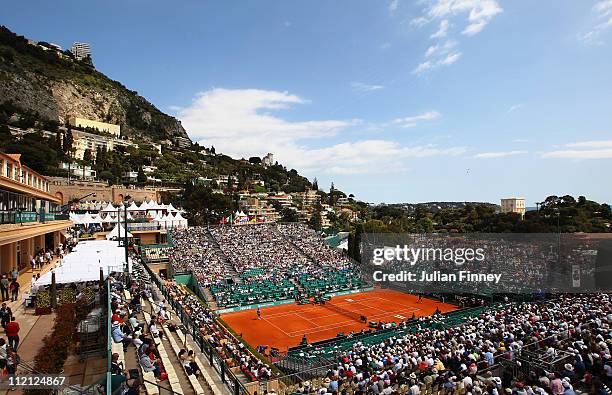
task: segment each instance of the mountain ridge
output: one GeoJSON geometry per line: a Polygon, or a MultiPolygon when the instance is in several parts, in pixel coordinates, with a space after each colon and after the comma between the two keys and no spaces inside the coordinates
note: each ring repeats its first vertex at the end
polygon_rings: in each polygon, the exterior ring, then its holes
{"type": "Polygon", "coordinates": [[[69,52],[47,49],[42,45],[33,44],[30,40],[14,33],[4,26],[0,26],[0,97],[3,102],[8,101],[18,104],[22,110],[38,114],[40,118],[66,123],[69,117],[74,116],[121,125],[123,135],[131,137],[139,137],[156,141],[180,138],[191,140],[178,119],[164,113],[136,92],[129,89],[119,82],[111,79],[95,69],[91,63],[75,60],[69,52]]]}

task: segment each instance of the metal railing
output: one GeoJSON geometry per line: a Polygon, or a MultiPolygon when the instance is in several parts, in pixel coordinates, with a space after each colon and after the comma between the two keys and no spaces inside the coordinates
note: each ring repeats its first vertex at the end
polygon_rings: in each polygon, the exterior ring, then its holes
{"type": "Polygon", "coordinates": [[[184,309],[182,305],[172,298],[168,289],[160,280],[158,276],[153,273],[146,263],[142,264],[153,282],[161,292],[165,299],[176,313],[185,329],[185,332],[190,334],[199,348],[201,353],[205,356],[209,364],[217,373],[222,381],[228,388],[233,395],[248,395],[249,393],[239,379],[230,369],[222,356],[217,352],[212,344],[202,336],[198,326],[184,309]]]}
{"type": "Polygon", "coordinates": [[[0,224],[23,224],[35,222],[42,222],[60,220],[68,220],[69,216],[67,215],[56,213],[41,212],[39,213],[35,211],[0,211],[0,224]]]}

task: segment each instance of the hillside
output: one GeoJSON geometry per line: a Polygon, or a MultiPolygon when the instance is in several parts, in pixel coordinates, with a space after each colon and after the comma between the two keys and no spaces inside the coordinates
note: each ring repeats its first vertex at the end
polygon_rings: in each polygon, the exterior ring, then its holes
{"type": "Polygon", "coordinates": [[[29,44],[27,39],[12,32],[4,26],[0,26],[0,102],[11,102],[22,110],[37,114],[36,118],[57,121],[64,124],[70,116],[78,116],[97,121],[120,124],[125,135],[143,137],[155,141],[180,137],[188,138],[186,131],[177,119],[162,112],[140,95],[94,69],[90,63],[74,60],[68,52],[60,53],[29,44]]]}

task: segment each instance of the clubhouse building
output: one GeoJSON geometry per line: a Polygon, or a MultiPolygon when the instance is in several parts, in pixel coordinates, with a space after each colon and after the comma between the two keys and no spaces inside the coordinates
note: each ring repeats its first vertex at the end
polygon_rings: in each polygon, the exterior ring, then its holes
{"type": "Polygon", "coordinates": [[[49,249],[55,250],[67,237],[67,230],[73,225],[66,214],[61,213],[60,199],[49,193],[49,180],[21,163],[20,154],[7,154],[0,152],[0,275],[9,272],[16,268],[21,272],[28,268],[31,257],[35,256],[38,251],[49,249]]]}

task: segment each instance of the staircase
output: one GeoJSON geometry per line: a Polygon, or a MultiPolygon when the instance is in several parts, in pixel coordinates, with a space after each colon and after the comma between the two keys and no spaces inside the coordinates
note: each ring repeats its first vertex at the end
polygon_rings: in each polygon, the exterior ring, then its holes
{"type": "Polygon", "coordinates": [[[213,252],[220,258],[224,266],[225,272],[232,278],[235,283],[240,284],[242,283],[242,279],[236,271],[233,265],[230,260],[221,248],[218,242],[212,234],[208,228],[207,231],[207,235],[210,241],[214,246],[213,252]]]}
{"type": "Polygon", "coordinates": [[[318,264],[318,263],[312,256],[308,254],[304,251],[294,242],[292,238],[288,236],[283,233],[275,226],[274,230],[296,250],[311,261],[318,264]]]}
{"type": "MultiPolygon", "coordinates": [[[[154,394],[169,395],[229,395],[229,390],[221,381],[214,369],[206,359],[189,334],[169,331],[167,323],[172,323],[179,327],[181,323],[177,316],[176,312],[171,309],[169,303],[162,301],[170,314],[170,319],[165,325],[157,325],[162,338],[154,338],[166,372],[168,376],[167,380],[158,383],[159,387],[155,385],[156,381],[151,372],[147,373],[142,372],[145,380],[146,393],[150,395],[154,394]],[[188,376],[178,356],[181,349],[194,350],[196,362],[202,374],[197,377],[192,374],[188,376]]],[[[142,299],[142,310],[136,317],[141,322],[145,322],[147,329],[151,316],[150,312],[155,310],[154,301],[142,299]]],[[[137,352],[131,345],[125,355],[126,367],[140,367],[137,352]]],[[[134,277],[141,281],[150,281],[149,273],[137,263],[134,266],[134,277]]],[[[151,283],[151,287],[156,290],[156,286],[151,283]]]]}

